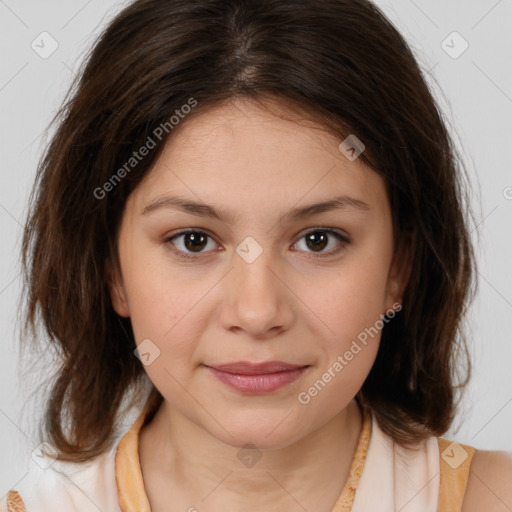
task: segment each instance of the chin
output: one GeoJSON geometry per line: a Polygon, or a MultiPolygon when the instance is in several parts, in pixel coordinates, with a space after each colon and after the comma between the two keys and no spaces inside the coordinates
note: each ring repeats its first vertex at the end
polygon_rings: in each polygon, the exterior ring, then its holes
{"type": "Polygon", "coordinates": [[[222,442],[237,448],[243,448],[248,445],[252,445],[260,449],[282,449],[300,440],[307,433],[303,431],[304,426],[290,421],[292,415],[285,411],[279,411],[278,415],[275,411],[264,418],[259,413],[257,417],[249,415],[244,418],[239,417],[234,421],[223,420],[222,427],[215,423],[210,425],[208,429],[212,435],[222,442]]]}

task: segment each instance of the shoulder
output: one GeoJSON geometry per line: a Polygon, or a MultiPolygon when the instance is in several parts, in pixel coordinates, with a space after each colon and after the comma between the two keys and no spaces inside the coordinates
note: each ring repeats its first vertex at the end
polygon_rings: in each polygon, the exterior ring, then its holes
{"type": "Polygon", "coordinates": [[[506,512],[512,510],[512,454],[498,451],[494,451],[476,450],[472,460],[462,510],[462,512],[480,512],[484,510],[487,512],[506,512]]]}
{"type": "Polygon", "coordinates": [[[21,480],[11,489],[0,503],[0,512],[45,512],[51,510],[59,510],[87,512],[96,512],[100,510],[118,511],[117,490],[115,476],[115,461],[111,452],[105,452],[91,461],[80,463],[75,463],[46,460],[42,466],[31,460],[29,464],[29,470],[21,480]]]}

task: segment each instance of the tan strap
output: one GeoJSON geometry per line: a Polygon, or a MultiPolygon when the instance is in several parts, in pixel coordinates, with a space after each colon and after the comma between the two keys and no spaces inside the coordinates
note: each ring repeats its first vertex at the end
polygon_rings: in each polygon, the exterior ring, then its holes
{"type": "Polygon", "coordinates": [[[438,505],[437,512],[460,512],[461,510],[469,475],[472,458],[476,450],[475,448],[439,437],[440,469],[440,484],[438,505]]]}
{"type": "Polygon", "coordinates": [[[363,411],[363,424],[347,481],[332,511],[333,512],[350,512],[353,504],[366,458],[368,450],[372,427],[371,415],[363,411]]]}
{"type": "Polygon", "coordinates": [[[18,491],[14,490],[9,490],[7,498],[7,508],[8,512],[27,512],[25,505],[18,491]]]}

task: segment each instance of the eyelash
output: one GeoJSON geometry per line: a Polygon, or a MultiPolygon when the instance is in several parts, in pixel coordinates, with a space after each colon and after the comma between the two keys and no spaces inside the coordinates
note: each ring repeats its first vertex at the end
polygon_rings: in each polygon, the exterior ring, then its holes
{"type": "MultiPolygon", "coordinates": [[[[327,253],[322,253],[318,255],[309,256],[309,258],[322,258],[336,255],[340,251],[347,245],[351,243],[350,238],[334,230],[317,227],[308,231],[300,237],[296,243],[308,235],[318,232],[326,233],[330,235],[334,235],[340,243],[338,248],[327,253]]],[[[164,239],[164,245],[170,243],[174,246],[172,243],[173,240],[181,236],[192,233],[197,234],[203,234],[212,239],[214,239],[206,232],[199,229],[187,229],[189,230],[184,230],[164,239]]],[[[196,260],[200,258],[202,253],[186,253],[174,247],[172,250],[179,258],[186,260],[196,260]]]]}

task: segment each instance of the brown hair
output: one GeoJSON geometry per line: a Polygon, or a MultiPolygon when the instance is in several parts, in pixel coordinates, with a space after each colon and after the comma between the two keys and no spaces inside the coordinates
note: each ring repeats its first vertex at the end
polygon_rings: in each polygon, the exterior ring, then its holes
{"type": "MultiPolygon", "coordinates": [[[[441,436],[453,422],[456,406],[456,391],[467,383],[470,365],[462,324],[474,283],[474,258],[467,225],[463,168],[431,92],[407,43],[381,11],[367,0],[135,0],[108,25],[89,54],[54,121],[57,128],[38,167],[23,238],[22,251],[26,305],[23,329],[34,334],[39,316],[52,345],[58,349],[61,361],[45,410],[42,436],[56,448],[60,460],[86,461],[112,447],[120,405],[128,389],[139,385],[145,375],[143,365],[134,355],[135,343],[130,321],[114,313],[107,285],[111,269],[119,269],[116,238],[126,199],[152,167],[171,134],[169,119],[186,104],[197,103],[177,126],[233,98],[242,97],[268,105],[265,99],[277,99],[287,112],[296,111],[342,139],[353,133],[367,146],[360,158],[385,179],[391,203],[396,250],[411,232],[415,237],[411,276],[403,297],[403,309],[384,327],[380,347],[374,366],[357,396],[361,404],[373,411],[383,430],[404,446],[432,434],[441,436]],[[134,151],[146,144],[149,136],[156,145],[146,156],[127,168],[134,151]],[[161,140],[154,133],[162,125],[168,128],[161,140]],[[460,368],[466,369],[466,378],[456,382],[460,368]]],[[[153,386],[151,398],[157,408],[163,398],[153,386]]]]}

